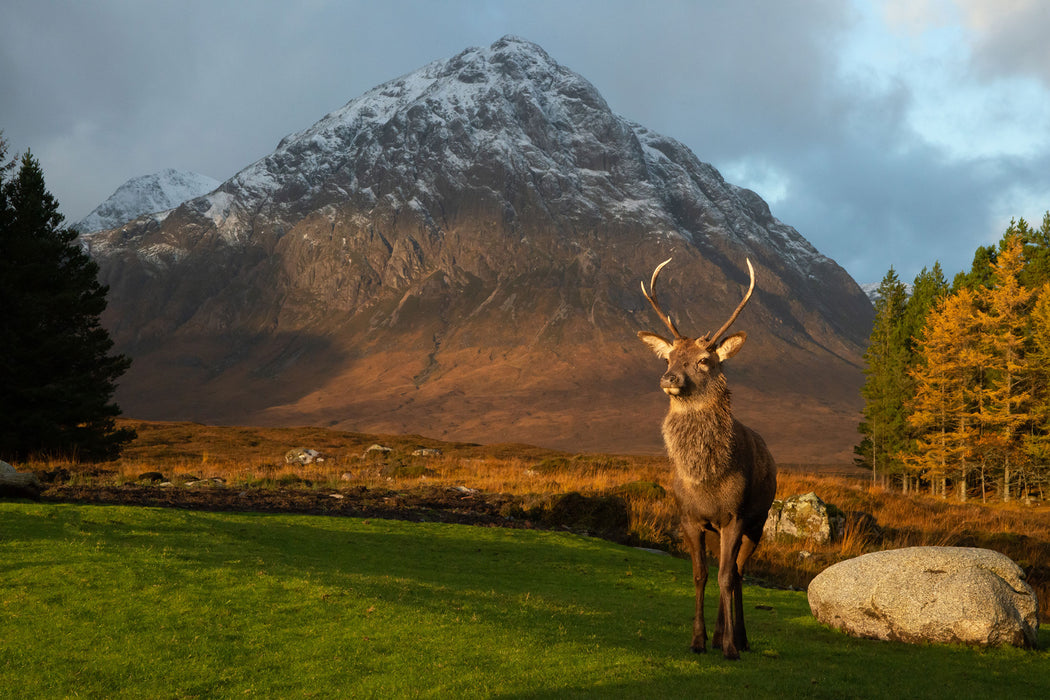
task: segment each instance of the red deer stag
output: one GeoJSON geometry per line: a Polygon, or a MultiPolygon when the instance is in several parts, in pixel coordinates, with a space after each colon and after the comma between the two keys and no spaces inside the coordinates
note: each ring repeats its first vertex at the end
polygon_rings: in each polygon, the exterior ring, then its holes
{"type": "Polygon", "coordinates": [[[721,365],[739,351],[747,335],[741,332],[722,338],[749,301],[755,285],[754,271],[749,259],[750,286],[744,298],[723,326],[713,333],[694,339],[682,336],[656,300],[655,285],[666,260],[654,269],[648,293],[642,281],[642,292],[672,334],[672,341],[644,330],[637,335],[659,356],[669,365],[659,384],[670,399],[670,407],[663,423],[663,437],[674,472],[673,487],[679,511],[681,533],[692,560],[696,600],[691,650],[705,653],[707,637],[703,611],[704,591],[708,576],[707,547],[719,552],[718,580],[720,595],[713,647],[721,648],[726,659],[739,659],[739,651],[749,649],[743,616],[742,591],[742,568],[758,544],[776,488],[776,467],[762,437],[733,418],[730,407],[730,394],[721,365]]]}

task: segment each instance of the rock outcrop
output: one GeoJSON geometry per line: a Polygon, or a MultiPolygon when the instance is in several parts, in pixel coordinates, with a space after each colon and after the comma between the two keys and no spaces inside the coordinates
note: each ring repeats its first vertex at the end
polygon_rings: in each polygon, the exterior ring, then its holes
{"type": "Polygon", "coordinates": [[[818,543],[825,543],[841,537],[845,521],[843,514],[836,509],[830,507],[814,493],[791,496],[785,499],[774,500],[764,527],[763,537],[768,538],[787,537],[812,540],[818,543]]]}

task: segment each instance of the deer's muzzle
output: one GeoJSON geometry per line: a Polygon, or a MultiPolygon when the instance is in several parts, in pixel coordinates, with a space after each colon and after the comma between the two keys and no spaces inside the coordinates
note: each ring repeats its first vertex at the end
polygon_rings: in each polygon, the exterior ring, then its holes
{"type": "Polygon", "coordinates": [[[683,382],[683,377],[679,374],[668,372],[661,377],[660,386],[667,395],[672,396],[676,396],[681,393],[683,382]]]}

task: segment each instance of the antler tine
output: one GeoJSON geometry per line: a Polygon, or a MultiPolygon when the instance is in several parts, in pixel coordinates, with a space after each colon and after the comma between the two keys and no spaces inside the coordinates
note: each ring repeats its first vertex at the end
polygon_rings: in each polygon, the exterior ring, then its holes
{"type": "Polygon", "coordinates": [[[640,283],[643,294],[650,303],[659,317],[665,324],[672,333],[675,339],[683,338],[670,318],[661,308],[655,298],[655,285],[659,274],[663,267],[667,265],[672,259],[668,258],[654,269],[651,279],[649,291],[646,291],[644,280],[640,283]]]}
{"type": "Polygon", "coordinates": [[[717,343],[721,337],[731,326],[735,321],[749,300],[755,287],[755,276],[753,267],[749,259],[745,258],[749,270],[750,282],[749,287],[744,297],[725,324],[715,332],[704,337],[709,339],[709,345],[713,345],[717,343]]]}

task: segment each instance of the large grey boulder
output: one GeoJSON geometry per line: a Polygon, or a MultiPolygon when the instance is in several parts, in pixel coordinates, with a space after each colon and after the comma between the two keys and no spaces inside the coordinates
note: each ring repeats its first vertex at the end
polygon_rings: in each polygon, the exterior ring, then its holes
{"type": "Polygon", "coordinates": [[[818,543],[825,543],[841,536],[845,518],[839,511],[828,507],[814,492],[792,496],[782,500],[775,500],[771,506],[764,528],[763,538],[774,539],[781,537],[789,537],[799,539],[811,539],[818,543]]]}
{"type": "Polygon", "coordinates": [[[43,488],[39,478],[33,472],[18,472],[13,466],[6,462],[0,460],[0,496],[9,495],[7,496],[38,498],[43,488]]]}
{"type": "Polygon", "coordinates": [[[859,637],[910,642],[961,643],[989,646],[1007,644],[1023,647],[1036,646],[1038,625],[1038,602],[1020,567],[1003,554],[988,549],[939,547],[916,547],[871,553],[832,565],[816,577],[808,588],[809,603],[814,616],[823,623],[859,637]]]}

